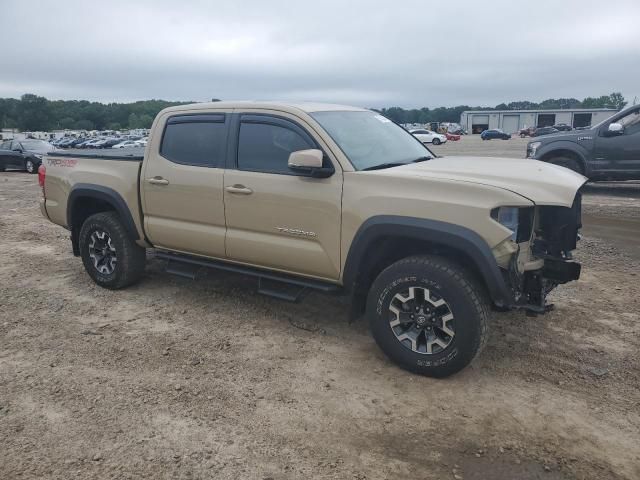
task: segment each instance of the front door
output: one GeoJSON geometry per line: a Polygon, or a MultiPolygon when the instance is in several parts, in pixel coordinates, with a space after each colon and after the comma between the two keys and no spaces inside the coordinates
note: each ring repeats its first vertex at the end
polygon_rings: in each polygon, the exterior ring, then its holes
{"type": "Polygon", "coordinates": [[[640,174],[640,107],[628,112],[621,117],[614,119],[601,127],[600,134],[596,140],[596,147],[595,160],[605,162],[607,168],[618,173],[640,174]],[[609,124],[614,122],[623,125],[623,130],[620,134],[613,136],[603,136],[601,133],[606,131],[609,124]]]}
{"type": "Polygon", "coordinates": [[[342,171],[338,163],[327,155],[328,149],[303,121],[289,114],[261,110],[261,114],[245,111],[235,115],[232,139],[237,139],[225,175],[225,199],[227,228],[226,249],[229,259],[247,264],[271,268],[314,277],[337,280],[340,273],[340,238],[342,183],[342,171]],[[314,178],[298,175],[288,168],[287,161],[291,151],[319,148],[325,152],[325,165],[335,167],[335,173],[327,178],[314,178]]]}
{"type": "Polygon", "coordinates": [[[192,113],[170,112],[160,118],[147,147],[147,157],[141,176],[142,203],[144,210],[145,230],[150,241],[156,247],[219,258],[225,258],[225,223],[223,191],[224,169],[230,111],[196,112],[192,113]]]}
{"type": "Polygon", "coordinates": [[[24,157],[22,152],[22,148],[21,143],[15,140],[11,142],[11,149],[10,153],[7,158],[7,167],[11,168],[24,169],[24,157]]]}

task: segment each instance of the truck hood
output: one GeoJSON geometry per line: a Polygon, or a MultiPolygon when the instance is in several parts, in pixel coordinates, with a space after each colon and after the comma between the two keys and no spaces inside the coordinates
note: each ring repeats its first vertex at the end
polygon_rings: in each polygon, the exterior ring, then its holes
{"type": "Polygon", "coordinates": [[[499,188],[513,192],[530,200],[537,205],[550,205],[571,207],[578,189],[586,182],[587,178],[568,169],[536,160],[522,159],[476,157],[445,157],[418,163],[405,165],[375,172],[403,176],[445,179],[486,185],[499,188]]]}

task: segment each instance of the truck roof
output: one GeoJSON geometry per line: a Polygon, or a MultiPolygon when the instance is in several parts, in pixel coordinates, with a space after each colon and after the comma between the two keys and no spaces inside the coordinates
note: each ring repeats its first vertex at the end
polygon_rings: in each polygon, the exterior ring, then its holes
{"type": "Polygon", "coordinates": [[[368,111],[366,109],[359,107],[334,104],[310,102],[291,102],[269,101],[232,101],[206,102],[168,107],[162,111],[176,111],[197,109],[232,108],[251,108],[274,109],[288,111],[296,110],[308,113],[324,111],[368,111]]]}

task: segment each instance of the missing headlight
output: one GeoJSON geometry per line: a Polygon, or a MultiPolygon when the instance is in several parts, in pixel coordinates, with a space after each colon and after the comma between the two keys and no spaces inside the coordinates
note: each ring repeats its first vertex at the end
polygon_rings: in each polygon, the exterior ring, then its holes
{"type": "Polygon", "coordinates": [[[525,242],[530,239],[531,235],[534,215],[534,207],[498,207],[491,210],[491,217],[500,224],[512,231],[511,239],[517,243],[525,242]]]}

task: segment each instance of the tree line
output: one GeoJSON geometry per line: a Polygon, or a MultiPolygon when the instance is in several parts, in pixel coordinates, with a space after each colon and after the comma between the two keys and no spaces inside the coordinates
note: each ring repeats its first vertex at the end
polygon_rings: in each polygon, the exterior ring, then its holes
{"type": "MultiPolygon", "coordinates": [[[[147,100],[130,103],[109,103],[91,102],[84,100],[49,100],[44,97],[26,93],[20,99],[10,98],[0,98],[0,128],[16,128],[22,131],[47,131],[61,129],[86,130],[114,130],[144,128],[149,128],[156,114],[166,107],[193,102],[174,102],[162,100],[147,100]]],[[[621,93],[616,92],[599,97],[588,97],[582,100],[571,98],[548,99],[538,103],[527,101],[519,101],[506,104],[502,103],[494,107],[461,105],[453,107],[406,109],[395,107],[376,109],[381,114],[398,123],[458,122],[463,111],[468,110],[501,110],[591,108],[623,108],[627,103],[621,93]]]]}
{"type": "Polygon", "coordinates": [[[8,98],[0,98],[0,128],[16,128],[22,131],[47,131],[61,129],[86,130],[114,130],[144,128],[149,128],[157,113],[167,107],[192,102],[173,102],[161,100],[148,100],[129,103],[102,103],[83,100],[49,100],[43,97],[32,94],[24,94],[20,99],[8,98]]]}
{"type": "Polygon", "coordinates": [[[400,124],[411,123],[426,124],[432,122],[459,122],[462,111],[470,110],[545,110],[587,108],[614,108],[620,110],[627,104],[622,94],[617,91],[608,95],[597,97],[587,97],[582,100],[571,98],[548,99],[541,102],[519,101],[498,104],[494,107],[461,105],[453,107],[440,107],[432,109],[425,107],[418,109],[404,109],[400,107],[395,107],[376,109],[379,113],[400,124]]]}

